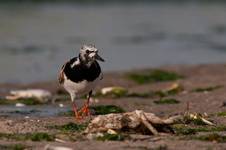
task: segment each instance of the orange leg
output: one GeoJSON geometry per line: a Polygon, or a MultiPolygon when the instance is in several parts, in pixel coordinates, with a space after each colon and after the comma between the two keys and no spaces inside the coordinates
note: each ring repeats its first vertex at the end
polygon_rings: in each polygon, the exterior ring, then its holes
{"type": "Polygon", "coordinates": [[[82,115],[83,116],[90,116],[89,103],[89,99],[88,99],[84,106],[82,108],[78,113],[82,115]]]}
{"type": "Polygon", "coordinates": [[[86,116],[90,116],[89,104],[90,100],[90,99],[92,92],[89,93],[89,94],[86,102],[82,109],[78,112],[83,114],[82,115],[86,116]]]}
{"type": "Polygon", "coordinates": [[[73,109],[75,117],[76,122],[77,121],[82,119],[82,118],[79,112],[78,112],[76,104],[73,102],[73,109]]]}
{"type": "Polygon", "coordinates": [[[86,105],[85,103],[84,111],[83,111],[85,115],[86,116],[90,116],[89,104],[90,98],[90,96],[87,100],[86,105]]]}

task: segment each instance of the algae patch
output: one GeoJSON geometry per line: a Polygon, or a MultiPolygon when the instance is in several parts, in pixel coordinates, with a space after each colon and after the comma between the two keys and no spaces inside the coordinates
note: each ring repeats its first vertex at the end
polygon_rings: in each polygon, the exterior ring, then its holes
{"type": "Polygon", "coordinates": [[[0,145],[0,149],[3,150],[21,150],[30,149],[26,146],[21,144],[12,144],[8,145],[0,145]]]}
{"type": "Polygon", "coordinates": [[[86,129],[87,125],[88,124],[77,124],[70,122],[64,125],[57,125],[49,127],[50,128],[52,128],[60,130],[64,132],[76,132],[74,131],[79,132],[80,132],[86,129]]]}
{"type": "Polygon", "coordinates": [[[226,126],[218,126],[214,127],[204,126],[194,126],[182,124],[176,124],[171,126],[173,127],[172,128],[177,135],[186,135],[195,134],[199,132],[215,132],[226,131],[226,126]]]}
{"type": "Polygon", "coordinates": [[[197,136],[191,138],[194,139],[204,141],[218,142],[221,143],[226,142],[226,136],[215,133],[210,133],[212,134],[197,136]]]}
{"type": "Polygon", "coordinates": [[[146,73],[140,74],[142,73],[131,73],[126,76],[129,78],[129,79],[134,81],[139,84],[143,84],[147,83],[156,82],[173,81],[183,78],[184,77],[176,73],[162,70],[159,70],[155,69],[157,70],[152,70],[146,73]]]}
{"type": "Polygon", "coordinates": [[[192,92],[208,92],[213,91],[219,89],[223,87],[222,85],[218,85],[216,86],[212,86],[200,88],[193,89],[192,92]]]}
{"type": "MultiPolygon", "coordinates": [[[[118,106],[112,105],[99,105],[97,106],[90,106],[91,112],[93,111],[95,115],[103,115],[113,113],[122,113],[126,111],[122,108],[118,106]]],[[[74,113],[71,109],[70,111],[64,112],[59,113],[60,116],[74,116],[74,113]]]]}
{"type": "Polygon", "coordinates": [[[26,105],[35,105],[44,104],[42,103],[38,100],[34,98],[25,98],[23,99],[14,100],[0,99],[0,105],[15,105],[17,103],[22,103],[26,105]]]}
{"type": "Polygon", "coordinates": [[[152,97],[155,95],[151,92],[147,93],[138,93],[132,92],[134,93],[130,93],[126,96],[129,97],[145,98],[152,97]]]}
{"type": "Polygon", "coordinates": [[[121,113],[125,112],[124,109],[121,108],[121,107],[113,105],[100,105],[96,106],[91,106],[90,108],[94,110],[96,116],[97,115],[103,115],[113,113],[121,113]]]}
{"type": "Polygon", "coordinates": [[[178,100],[171,98],[167,99],[166,97],[165,99],[161,99],[157,100],[154,101],[155,104],[177,104],[180,102],[178,100]]]}
{"type": "Polygon", "coordinates": [[[218,112],[216,115],[220,117],[220,116],[225,117],[226,116],[226,112],[224,111],[222,112],[218,112]]]}
{"type": "Polygon", "coordinates": [[[47,133],[37,132],[38,133],[34,133],[18,134],[14,134],[0,133],[0,138],[1,140],[5,139],[9,140],[8,139],[12,140],[23,141],[29,140],[34,141],[54,141],[55,138],[54,135],[51,135],[47,133]]]}

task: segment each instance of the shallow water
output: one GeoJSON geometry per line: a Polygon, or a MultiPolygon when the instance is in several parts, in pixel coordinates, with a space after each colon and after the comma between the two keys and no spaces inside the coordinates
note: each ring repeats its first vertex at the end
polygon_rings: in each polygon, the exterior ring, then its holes
{"type": "Polygon", "coordinates": [[[66,60],[78,54],[78,51],[82,43],[95,43],[96,47],[100,49],[100,54],[106,59],[106,63],[101,63],[104,71],[131,69],[141,67],[158,66],[172,64],[223,63],[226,59],[226,13],[225,4],[198,4],[194,3],[188,4],[171,4],[149,3],[147,4],[134,4],[128,5],[124,4],[94,5],[58,4],[38,4],[34,5],[30,4],[26,4],[17,6],[12,4],[6,5],[0,5],[0,82],[28,82],[46,80],[55,80],[59,69],[66,60]]]}
{"type": "Polygon", "coordinates": [[[38,105],[32,106],[16,107],[13,105],[3,105],[1,106],[0,107],[0,116],[4,116],[19,117],[31,117],[36,116],[40,117],[53,116],[59,116],[61,114],[68,112],[70,110],[72,110],[68,107],[60,107],[57,105],[44,105],[36,106],[38,105]]]}

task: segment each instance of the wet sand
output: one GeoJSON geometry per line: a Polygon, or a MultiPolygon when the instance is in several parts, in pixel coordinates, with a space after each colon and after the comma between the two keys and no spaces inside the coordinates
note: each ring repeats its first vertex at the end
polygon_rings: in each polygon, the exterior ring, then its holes
{"type": "MultiPolygon", "coordinates": [[[[175,81],[159,82],[143,84],[138,84],[125,77],[126,72],[113,72],[105,73],[104,78],[97,90],[107,86],[121,86],[127,88],[129,92],[144,93],[165,89],[176,83],[183,86],[184,90],[174,95],[169,95],[164,98],[174,98],[180,102],[176,104],[165,104],[161,105],[154,102],[160,98],[156,97],[148,97],[144,98],[138,97],[123,97],[119,98],[105,97],[98,98],[98,102],[90,104],[93,105],[115,105],[120,107],[127,111],[132,111],[137,109],[141,109],[147,112],[151,112],[161,117],[165,118],[177,114],[182,114],[186,111],[188,101],[190,105],[189,112],[195,113],[208,114],[210,120],[218,126],[224,126],[226,123],[226,118],[222,115],[216,115],[220,112],[226,111],[225,103],[226,101],[226,64],[210,64],[208,65],[200,65],[188,66],[184,65],[166,66],[157,69],[172,71],[184,76],[184,78],[175,81]],[[219,85],[219,88],[208,90],[211,87],[215,87],[219,85]],[[198,88],[207,90],[197,92],[198,88]]],[[[226,143],[224,142],[203,141],[192,138],[189,138],[193,135],[186,135],[166,134],[157,136],[149,135],[143,135],[137,134],[131,138],[123,141],[106,141],[88,140],[81,132],[63,133],[56,129],[49,127],[56,125],[63,125],[72,122],[77,123],[73,117],[60,115],[33,116],[28,114],[19,116],[11,115],[4,115],[0,114],[0,134],[20,134],[42,132],[55,135],[60,139],[66,142],[64,143],[53,141],[45,141],[19,140],[0,137],[0,148],[9,145],[14,145],[19,143],[26,146],[29,149],[43,149],[48,144],[54,146],[66,146],[75,149],[98,149],[102,150],[107,149],[151,149],[166,150],[170,149],[175,150],[188,149],[226,149],[226,143]]],[[[49,90],[55,94],[62,90],[56,81],[48,81],[50,82],[37,83],[33,83],[25,85],[5,84],[0,85],[0,92],[2,96],[7,94],[8,90],[13,89],[36,88],[41,88],[49,90]]],[[[58,106],[58,103],[63,103],[70,110],[70,99],[53,104],[47,104],[58,106]]],[[[140,69],[129,71],[130,72],[144,72],[149,69],[140,69]]],[[[83,100],[78,100],[76,101],[80,106],[85,101],[83,100]]],[[[221,131],[219,132],[213,132],[221,135],[225,135],[225,131],[221,131]]],[[[196,133],[195,135],[203,134],[201,133],[196,133]]],[[[55,109],[60,109],[59,107],[55,107],[55,109]]],[[[212,131],[207,134],[213,133],[212,131]]]]}

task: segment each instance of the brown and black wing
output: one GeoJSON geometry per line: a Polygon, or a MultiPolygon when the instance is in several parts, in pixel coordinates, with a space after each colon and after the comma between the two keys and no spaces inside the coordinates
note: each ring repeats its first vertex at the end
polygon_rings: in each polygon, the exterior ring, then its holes
{"type": "Polygon", "coordinates": [[[72,68],[70,67],[72,63],[73,64],[77,59],[77,57],[75,57],[71,59],[65,63],[64,64],[62,67],[58,76],[58,80],[60,84],[63,84],[65,80],[65,75],[68,76],[66,75],[68,71],[67,72],[68,68],[72,68]]]}
{"type": "Polygon", "coordinates": [[[66,62],[62,67],[58,76],[58,82],[61,84],[63,84],[65,79],[64,78],[64,71],[65,65],[69,62],[66,62]]]}

